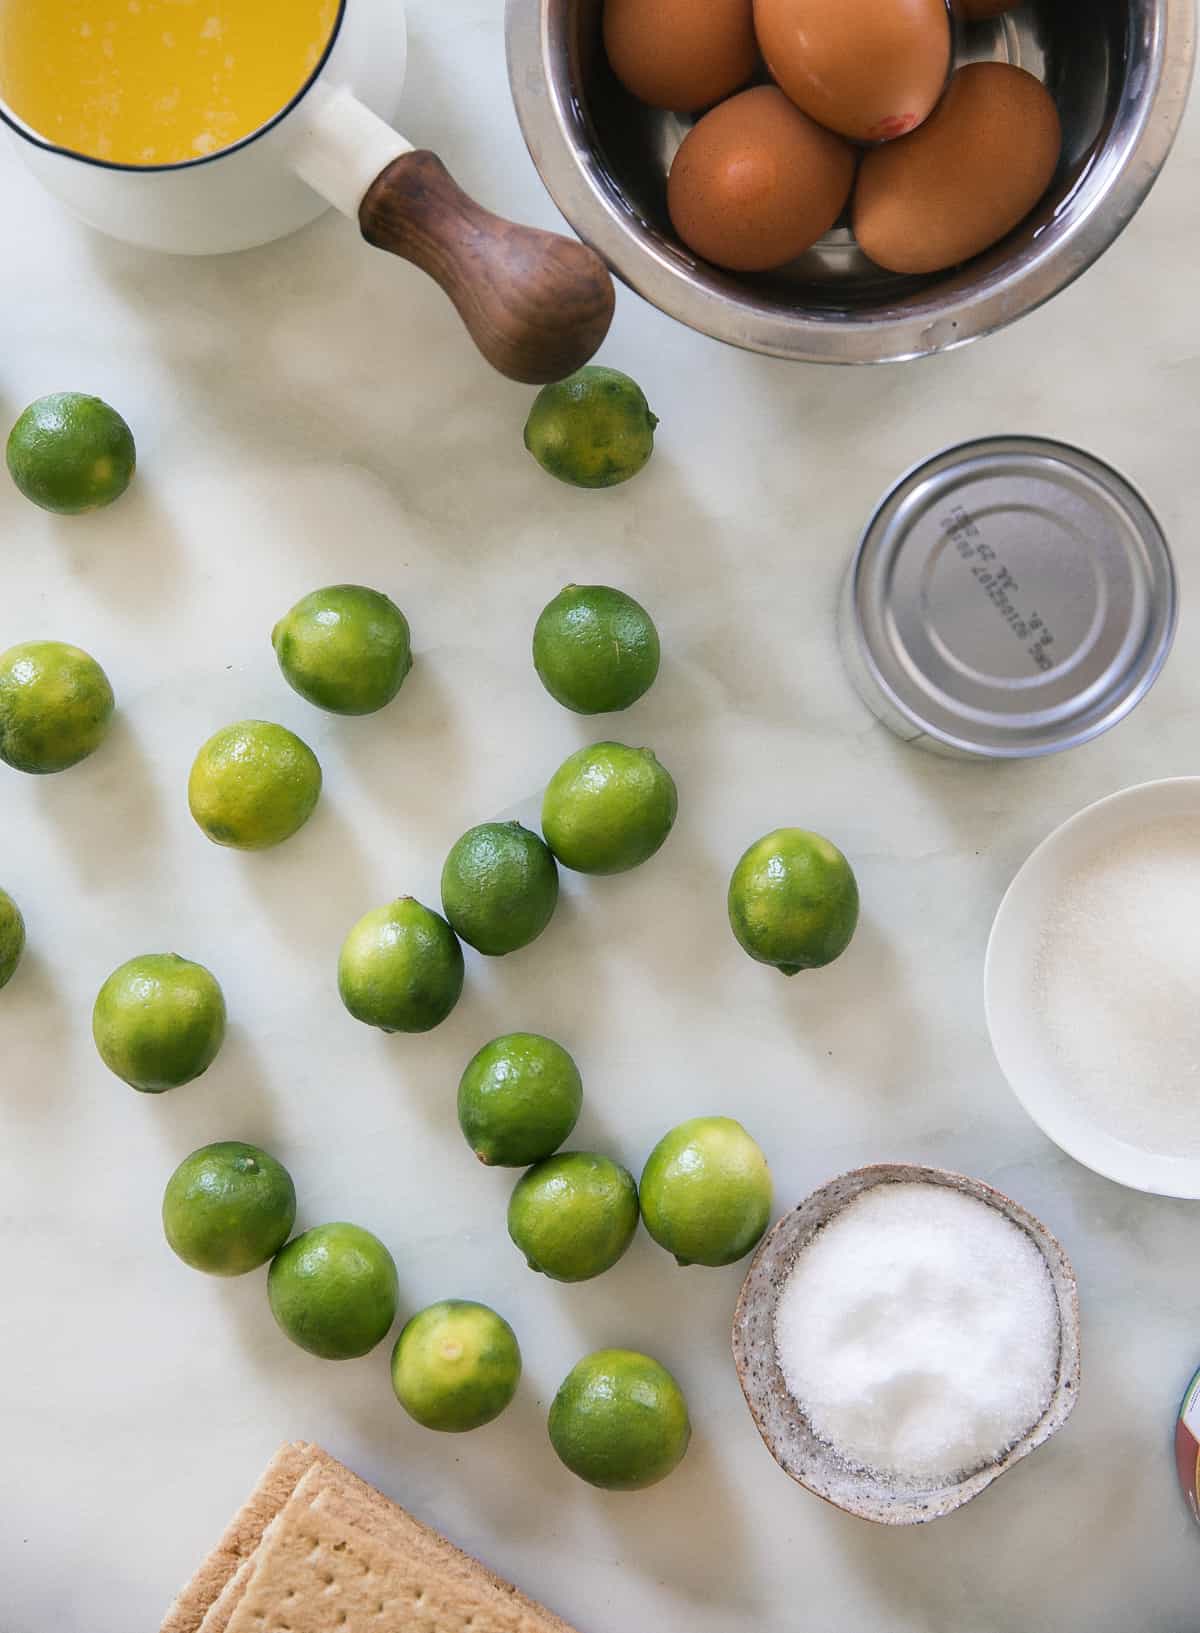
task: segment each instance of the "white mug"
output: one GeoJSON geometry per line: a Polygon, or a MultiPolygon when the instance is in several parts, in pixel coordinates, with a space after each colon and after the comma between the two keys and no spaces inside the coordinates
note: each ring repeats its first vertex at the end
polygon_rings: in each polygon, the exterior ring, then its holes
{"type": "Polygon", "coordinates": [[[0,116],[18,136],[21,155],[46,188],[82,219],[110,236],[155,250],[186,254],[224,253],[266,243],[303,227],[332,205],[358,222],[368,242],[408,259],[430,274],[450,296],[484,356],[507,376],[534,384],[559,379],[588,361],[607,333],[615,303],[611,277],[595,253],[572,239],[503,221],[466,197],[433,153],[416,149],[388,123],[398,107],[406,68],[406,28],[402,0],[343,0],[325,57],[289,104],[259,131],[214,154],[168,166],[134,167],[93,159],[58,148],[0,103],[0,116]]]}

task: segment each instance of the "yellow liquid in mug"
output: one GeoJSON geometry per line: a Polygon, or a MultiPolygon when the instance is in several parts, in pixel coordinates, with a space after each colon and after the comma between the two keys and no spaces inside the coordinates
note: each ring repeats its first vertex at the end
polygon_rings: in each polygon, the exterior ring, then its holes
{"type": "Polygon", "coordinates": [[[135,166],[177,163],[196,159],[234,145],[270,121],[298,94],[320,62],[338,18],[339,0],[0,0],[0,94],[8,108],[45,140],[92,158],[135,166]]]}

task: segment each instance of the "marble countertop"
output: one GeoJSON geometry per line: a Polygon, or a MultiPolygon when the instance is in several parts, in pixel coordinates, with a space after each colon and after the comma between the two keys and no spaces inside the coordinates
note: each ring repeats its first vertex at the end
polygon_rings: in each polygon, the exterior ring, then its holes
{"type": "MultiPolygon", "coordinates": [[[[1011,331],[944,358],[874,371],[796,367],[721,349],[623,293],[603,359],[640,377],[662,422],[655,462],[634,484],[599,496],[553,484],[521,450],[529,393],[482,368],[438,291],[328,217],[291,241],[222,261],[160,259],[104,240],[63,217],[6,151],[0,165],[6,220],[0,421],[49,389],[92,389],[119,405],[139,436],[140,475],[127,499],[93,519],[43,517],[0,482],[0,647],[41,635],[78,642],[104,662],[119,696],[120,720],[102,753],[62,778],[0,778],[1,877],[25,908],[31,951],[0,1003],[3,1292],[0,1308],[2,1633],[149,1633],[282,1439],[313,1438],[582,1628],[946,1633],[1180,1633],[1195,1626],[1200,1542],[1177,1489],[1170,1451],[1175,1405],[1200,1356],[1197,1206],[1129,1193],[1076,1166],[1038,1134],[1002,1081],[985,1037],[980,968],[989,924],[1007,882],[1034,843],[1080,805],[1137,780],[1197,770],[1200,670],[1187,591],[1197,556],[1199,370],[1194,258],[1200,251],[1199,136],[1193,119],[1154,195],[1117,246],[1077,285],[1011,331]],[[1041,1216],[1075,1258],[1084,1314],[1084,1381],[1078,1412],[1058,1439],[953,1518],[917,1532],[881,1531],[824,1507],[779,1472],[754,1433],[729,1360],[728,1325],[743,1269],[679,1271],[643,1234],[619,1269],[590,1285],[557,1288],[529,1274],[504,1234],[508,1175],[477,1170],[454,1121],[454,1089],[463,1063],[486,1037],[520,1026],[558,1036],[581,1062],[587,1102],[577,1137],[638,1167],[660,1132],[689,1114],[734,1114],[767,1149],[781,1210],[839,1171],[872,1160],[927,1160],[986,1178],[1041,1216]],[[1112,461],[1145,491],[1175,545],[1186,591],[1181,633],[1163,679],[1130,722],[1071,755],[998,769],[943,762],[905,747],[874,722],[842,676],[833,629],[837,585],[858,530],[882,490],[912,461],[959,438],[1009,430],[1064,437],[1112,461]],[[680,784],[680,823],[660,858],[616,880],[568,879],[560,917],[537,948],[495,965],[470,957],[467,995],[448,1023],[423,1039],[385,1038],[353,1023],[338,1004],[332,969],[343,932],[364,909],[405,890],[434,903],[443,853],[476,820],[535,816],[547,775],[596,728],[554,706],[532,674],[527,641],[540,606],[570,578],[623,585],[658,615],[666,655],[660,681],[635,712],[602,728],[653,746],[680,784]],[[378,1231],[397,1253],[405,1309],[451,1294],[494,1302],[520,1331],[527,1377],[510,1413],[474,1436],[441,1439],[411,1424],[391,1398],[385,1352],[337,1367],[305,1357],[274,1329],[260,1275],[225,1284],[186,1272],[163,1244],[157,1207],[169,1171],[195,1145],[232,1136],[263,1142],[293,1170],[305,1225],[346,1216],[378,1231]],[[545,1441],[546,1404],[578,1356],[607,1343],[647,1349],[678,1373],[693,1407],[695,1444],[678,1475],[643,1496],[604,1496],[572,1480],[545,1441]],[[854,860],[866,910],[853,950],[831,969],[787,984],[741,955],[725,925],[724,883],[744,845],[771,827],[794,822],[828,833],[854,860]],[[134,1095],[103,1070],[90,1043],[90,1003],[109,969],[136,952],[171,947],[212,966],[231,1003],[230,1042],[202,1082],[161,1099],[134,1095]],[[418,663],[396,706],[373,718],[345,722],[311,710],[281,683],[267,639],[273,620],[307,589],[339,579],[386,588],[411,617],[418,663]],[[243,857],[205,844],[186,813],[185,777],[196,746],[219,724],[264,715],[300,730],[324,762],[327,795],[307,830],[275,853],[243,857]]],[[[405,123],[491,205],[550,226],[557,219],[526,156],[507,97],[498,0],[418,1],[405,123]]]]}

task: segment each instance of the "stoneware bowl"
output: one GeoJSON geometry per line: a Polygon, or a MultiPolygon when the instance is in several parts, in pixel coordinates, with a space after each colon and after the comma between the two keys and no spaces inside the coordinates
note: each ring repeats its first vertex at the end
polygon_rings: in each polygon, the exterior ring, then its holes
{"type": "Polygon", "coordinates": [[[939,1519],[965,1504],[1054,1434],[1069,1417],[1077,1397],[1080,1373],[1080,1338],[1077,1284],[1071,1264],[1055,1237],[1022,1207],[983,1182],[936,1168],[901,1164],[880,1164],[852,1171],[823,1186],[777,1223],[758,1248],[742,1288],[733,1324],[733,1351],[740,1382],[759,1432],[775,1460],[794,1480],[846,1513],[881,1524],[908,1525],[939,1519]],[[1030,1236],[1046,1262],[1058,1301],[1060,1340],[1057,1375],[1050,1401],[1040,1421],[1000,1459],[946,1487],[907,1484],[849,1466],[812,1430],[799,1404],[789,1393],[776,1358],[773,1327],[777,1302],[797,1257],[819,1229],[863,1191],[885,1183],[923,1183],[949,1187],[995,1208],[1030,1236]]]}
{"type": "Polygon", "coordinates": [[[674,235],[666,207],[666,176],[692,118],[643,108],[617,85],[599,39],[603,0],[506,0],[509,73],[516,108],[534,163],[567,220],[631,287],[665,312],[709,336],[750,349],[796,360],[859,363],[904,359],[944,350],[1010,323],[1048,299],[1082,273],[1120,234],[1160,173],[1182,119],[1194,60],[1195,0],[1028,0],[1001,16],[956,27],[955,63],[989,60],[1012,63],[1043,79],[1056,99],[1064,130],[1063,158],[1044,200],[1005,241],[963,266],[928,278],[882,272],[862,255],[844,221],[791,266],[772,274],[734,276],[697,259],[674,235]]]}

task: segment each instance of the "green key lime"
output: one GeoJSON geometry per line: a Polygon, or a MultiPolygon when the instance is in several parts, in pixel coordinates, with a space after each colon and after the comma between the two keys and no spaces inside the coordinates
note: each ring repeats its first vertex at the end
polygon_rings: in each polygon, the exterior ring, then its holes
{"type": "Polygon", "coordinates": [[[589,1354],[572,1369],[558,1391],[549,1414],[549,1435],[555,1451],[567,1468],[589,1484],[609,1491],[643,1490],[667,1477],[683,1459],[692,1434],[686,1402],[675,1378],[658,1361],[630,1350],[610,1349],[589,1354]]]}
{"type": "Polygon", "coordinates": [[[474,1154],[486,1165],[524,1167],[547,1158],[567,1139],[576,1124],[582,1104],[582,1083],[578,1068],[566,1050],[548,1038],[529,1033],[514,1033],[496,1038],[477,1053],[464,1071],[458,1091],[458,1116],[461,1129],[474,1154]]]}
{"type": "Polygon", "coordinates": [[[93,1011],[93,1036],[101,1057],[108,1068],[132,1087],[145,1093],[158,1093],[186,1084],[203,1074],[215,1060],[225,1036],[226,1008],[220,985],[206,968],[173,954],[149,954],[132,959],[113,972],[100,989],[93,1011]]]}
{"type": "Polygon", "coordinates": [[[136,463],[135,442],[129,427],[121,416],[98,397],[77,393],[59,393],[40,398],[23,412],[10,433],[7,446],[8,469],[23,496],[47,511],[65,515],[79,514],[107,506],[123,494],[132,479],[136,463]]]}
{"type": "Polygon", "coordinates": [[[531,944],[548,925],[558,901],[559,881],[555,859],[542,839],[514,821],[477,825],[460,838],[449,853],[441,877],[442,904],[447,918],[460,938],[485,955],[502,956],[531,944]]]}
{"type": "Polygon", "coordinates": [[[445,919],[410,897],[404,897],[365,914],[346,936],[339,959],[338,982],[342,1002],[354,1018],[387,1032],[419,1033],[429,1031],[444,1021],[458,1002],[464,983],[464,961],[461,945],[445,919]]]}
{"type": "Polygon", "coordinates": [[[647,611],[627,594],[609,587],[570,585],[545,607],[537,622],[532,640],[535,669],[550,695],[563,706],[582,715],[627,709],[649,689],[656,677],[661,659],[658,632],[647,611]]]}
{"type": "Polygon", "coordinates": [[[672,777],[649,750],[630,748],[616,742],[601,742],[575,752],[560,766],[545,791],[542,815],[543,831],[551,850],[563,866],[588,874],[609,875],[632,869],[652,857],[667,839],[677,815],[677,790],[672,777]]]}
{"type": "Polygon", "coordinates": [[[733,872],[727,896],[730,924],[740,945],[754,960],[772,965],[788,976],[830,964],[844,952],[854,935],[859,916],[859,897],[856,879],[846,858],[829,840],[805,830],[790,828],[773,831],[748,848],[733,872]]]}
{"type": "Polygon", "coordinates": [[[381,709],[395,697],[412,666],[410,631],[405,615],[385,594],[358,585],[337,585],[315,591],[302,598],[275,626],[271,638],[283,676],[296,692],[318,708],[344,715],[365,715],[381,709]]]}
{"type": "Polygon", "coordinates": [[[17,770],[33,774],[62,772],[85,759],[99,747],[109,731],[114,710],[114,697],[109,681],[98,663],[80,648],[60,642],[38,641],[12,647],[0,657],[0,760],[17,770]]]}
{"type": "Polygon", "coordinates": [[[630,1172],[612,1160],[593,1153],[565,1152],[536,1164],[516,1183],[508,1208],[508,1233],[533,1270],[559,1282],[577,1282],[593,1278],[615,1265],[631,1244],[639,1218],[637,1187],[630,1172]]]}
{"type": "Polygon", "coordinates": [[[191,815],[210,840],[217,844],[250,851],[270,848],[287,840],[307,822],[317,804],[322,784],[321,768],[311,749],[297,736],[280,725],[249,719],[229,726],[211,737],[198,752],[189,777],[188,794],[191,815]]]}
{"type": "Polygon", "coordinates": [[[771,1175],[762,1150],[737,1121],[721,1117],[703,1117],[684,1122],[665,1135],[651,1153],[644,1168],[639,1189],[643,1216],[649,1234],[683,1265],[725,1266],[742,1258],[759,1242],[769,1223],[773,1194],[771,1175]]]}
{"type": "Polygon", "coordinates": [[[604,488],[623,483],[640,472],[652,456],[657,418],[651,411],[642,390],[629,376],[603,366],[589,365],[562,381],[545,387],[536,398],[524,432],[525,446],[545,471],[564,482],[581,488],[604,488]]]}
{"type": "Polygon", "coordinates": [[[281,1330],[300,1347],[321,1358],[334,1360],[353,1359],[366,1354],[386,1336],[395,1318],[399,1293],[396,1266],[386,1246],[370,1232],[352,1224],[337,1222],[316,1227],[291,1240],[273,1259],[268,1276],[268,1294],[272,1312],[281,1330]]]}
{"type": "Polygon", "coordinates": [[[237,1276],[253,1270],[270,1260],[285,1245],[296,1219],[296,1193],[290,1174],[275,1158],[253,1145],[232,1141],[209,1144],[183,1159],[166,1186],[161,1215],[167,1242],[178,1257],[194,1269],[218,1276],[237,1276]]]}
{"type": "Polygon", "coordinates": [[[24,950],[26,935],[23,917],[17,905],[5,891],[0,890],[0,988],[4,987],[12,978],[20,962],[24,950]]]}
{"type": "Polygon", "coordinates": [[[517,1339],[509,1324],[491,1308],[471,1301],[449,1300],[432,1305],[412,1317],[402,1330],[392,1351],[391,1374],[395,1396],[411,1417],[426,1428],[447,1432],[467,1432],[491,1422],[507,1408],[516,1393],[523,1367],[517,1339]]]}

